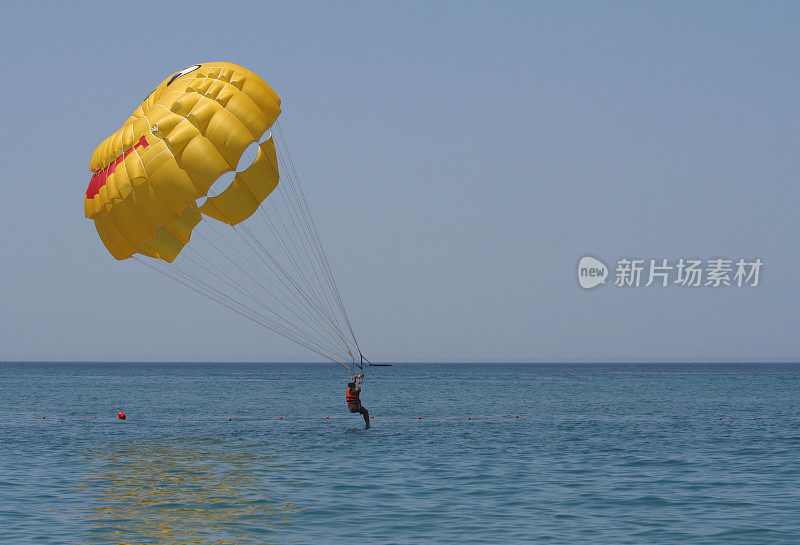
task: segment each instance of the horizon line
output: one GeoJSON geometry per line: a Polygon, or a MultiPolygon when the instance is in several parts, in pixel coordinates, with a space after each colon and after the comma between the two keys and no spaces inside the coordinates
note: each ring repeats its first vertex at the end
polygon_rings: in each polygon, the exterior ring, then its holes
{"type": "MultiPolygon", "coordinates": [[[[614,364],[623,365],[638,364],[681,365],[714,364],[756,364],[795,363],[800,364],[800,358],[775,358],[773,359],[731,359],[727,360],[717,359],[681,360],[535,360],[528,361],[518,360],[499,360],[495,361],[473,360],[412,360],[376,361],[374,362],[399,366],[428,365],[605,365],[614,364]]],[[[101,360],[43,359],[39,360],[29,359],[11,359],[9,360],[0,360],[0,364],[23,363],[41,363],[45,364],[60,363],[115,364],[180,364],[184,363],[199,364],[277,364],[288,365],[297,364],[320,365],[338,365],[330,361],[297,360],[292,361],[274,360],[180,360],[176,359],[162,360],[101,360]]]]}

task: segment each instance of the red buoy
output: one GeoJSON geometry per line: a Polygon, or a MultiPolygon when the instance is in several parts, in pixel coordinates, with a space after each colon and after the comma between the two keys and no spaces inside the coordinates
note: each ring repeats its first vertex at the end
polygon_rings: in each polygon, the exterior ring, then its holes
{"type": "Polygon", "coordinates": [[[229,421],[232,421],[232,418],[229,418],[229,421]]]}
{"type": "Polygon", "coordinates": [[[46,419],[46,417],[44,416],[42,416],[42,419],[46,419]]]}
{"type": "Polygon", "coordinates": [[[471,417],[468,417],[468,420],[471,420],[471,417]]]}
{"type": "Polygon", "coordinates": [[[284,418],[281,416],[278,418],[282,420],[284,418]]]}
{"type": "Polygon", "coordinates": [[[328,419],[331,417],[327,416],[324,418],[328,419]]]}
{"type": "Polygon", "coordinates": [[[519,415],[517,415],[514,417],[518,419],[519,417],[519,415]]]}
{"type": "Polygon", "coordinates": [[[125,413],[120,411],[119,413],[118,411],[118,419],[121,420],[126,420],[126,415],[125,413]]]}
{"type": "Polygon", "coordinates": [[[420,417],[419,415],[418,419],[422,419],[421,415],[420,417]]]}
{"type": "Polygon", "coordinates": [[[721,417],[719,418],[717,419],[719,420],[723,420],[723,418],[721,417]]]}

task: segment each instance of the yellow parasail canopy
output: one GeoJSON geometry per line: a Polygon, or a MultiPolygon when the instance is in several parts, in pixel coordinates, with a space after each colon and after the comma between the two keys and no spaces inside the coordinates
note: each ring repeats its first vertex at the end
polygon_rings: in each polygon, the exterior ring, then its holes
{"type": "Polygon", "coordinates": [[[98,145],[91,158],[90,169],[93,173],[85,197],[85,215],[94,221],[99,236],[110,253],[117,259],[126,259],[138,253],[172,263],[189,240],[191,233],[203,214],[233,226],[250,217],[279,183],[278,163],[273,138],[260,139],[280,115],[280,99],[267,83],[254,73],[233,63],[214,62],[194,65],[172,75],[159,84],[118,130],[98,145]],[[260,140],[259,151],[252,165],[239,173],[235,170],[245,148],[260,140]],[[219,195],[208,196],[209,188],[221,175],[236,172],[230,186],[219,195]],[[196,201],[207,196],[200,207],[196,201]]]}

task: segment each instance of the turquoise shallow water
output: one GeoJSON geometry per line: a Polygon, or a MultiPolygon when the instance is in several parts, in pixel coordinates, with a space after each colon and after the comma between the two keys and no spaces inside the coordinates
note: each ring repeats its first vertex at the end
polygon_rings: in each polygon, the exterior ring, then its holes
{"type": "Polygon", "coordinates": [[[337,544],[355,540],[359,544],[452,543],[651,543],[655,544],[800,543],[800,365],[606,365],[584,366],[508,365],[403,366],[368,369],[362,398],[374,416],[372,429],[365,432],[361,418],[347,413],[343,398],[348,371],[326,364],[0,364],[0,543],[288,543],[337,544]],[[118,409],[127,412],[128,421],[116,420],[118,409]]]}

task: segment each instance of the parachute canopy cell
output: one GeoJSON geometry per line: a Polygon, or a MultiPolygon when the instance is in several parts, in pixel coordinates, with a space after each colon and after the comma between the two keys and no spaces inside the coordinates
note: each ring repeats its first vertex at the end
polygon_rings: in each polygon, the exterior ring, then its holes
{"type": "Polygon", "coordinates": [[[193,229],[205,215],[233,226],[251,216],[278,184],[278,163],[273,137],[262,139],[280,114],[280,99],[267,83],[255,73],[233,63],[211,62],[191,66],[170,76],[160,83],[119,129],[99,144],[92,155],[90,169],[93,174],[85,195],[85,215],[94,221],[98,233],[108,251],[117,259],[127,259],[136,253],[170,262],[174,261],[189,240],[193,229]],[[245,148],[259,141],[257,158],[246,170],[235,172],[245,148]],[[220,176],[232,172],[236,174],[229,186],[218,195],[209,195],[209,189],[220,176]],[[208,196],[200,206],[197,201],[208,196]]]}

